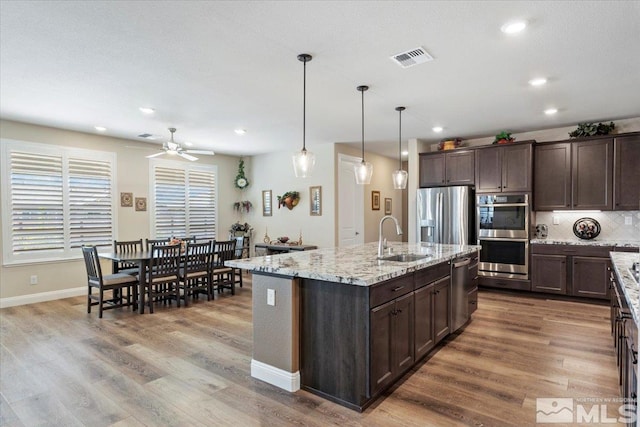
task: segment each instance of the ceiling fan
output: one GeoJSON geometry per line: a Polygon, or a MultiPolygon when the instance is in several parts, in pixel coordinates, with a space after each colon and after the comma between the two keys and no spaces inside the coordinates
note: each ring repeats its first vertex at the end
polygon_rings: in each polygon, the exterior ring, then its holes
{"type": "Polygon", "coordinates": [[[178,143],[174,142],[174,133],[176,132],[176,128],[167,128],[171,133],[170,140],[164,143],[163,142],[162,151],[158,153],[146,156],[148,158],[152,158],[166,154],[173,155],[177,155],[185,159],[192,161],[198,160],[198,158],[189,153],[207,155],[215,155],[214,151],[206,150],[191,150],[185,149],[178,143]]]}

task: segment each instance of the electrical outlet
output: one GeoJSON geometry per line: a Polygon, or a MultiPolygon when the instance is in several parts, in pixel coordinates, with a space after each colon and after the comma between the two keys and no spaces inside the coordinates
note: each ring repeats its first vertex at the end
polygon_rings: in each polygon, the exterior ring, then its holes
{"type": "Polygon", "coordinates": [[[558,215],[554,215],[553,218],[553,225],[559,225],[560,223],[560,219],[558,215]]]}
{"type": "Polygon", "coordinates": [[[632,222],[632,216],[625,216],[625,225],[630,225],[634,224],[632,222]]]}
{"type": "Polygon", "coordinates": [[[267,289],[267,304],[271,306],[275,306],[275,290],[273,289],[267,289]]]}
{"type": "Polygon", "coordinates": [[[38,276],[36,275],[31,275],[30,280],[30,285],[37,285],[38,283],[38,276]]]}

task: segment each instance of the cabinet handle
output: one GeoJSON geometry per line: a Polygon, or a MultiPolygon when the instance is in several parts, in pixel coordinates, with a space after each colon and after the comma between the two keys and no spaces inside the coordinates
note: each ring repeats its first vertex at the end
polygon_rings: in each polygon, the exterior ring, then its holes
{"type": "Polygon", "coordinates": [[[392,292],[396,292],[404,288],[404,286],[401,286],[397,287],[393,289],[392,288],[392,292]]]}
{"type": "Polygon", "coordinates": [[[402,309],[397,309],[396,312],[396,316],[397,314],[402,312],[402,309]]]}

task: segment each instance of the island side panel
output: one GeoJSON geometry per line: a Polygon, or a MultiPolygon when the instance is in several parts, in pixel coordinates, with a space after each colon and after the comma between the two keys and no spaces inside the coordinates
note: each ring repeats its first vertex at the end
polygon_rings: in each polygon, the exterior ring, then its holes
{"type": "Polygon", "coordinates": [[[297,391],[300,387],[299,364],[299,290],[298,279],[286,277],[254,273],[252,280],[253,324],[253,357],[251,367],[251,376],[259,379],[289,391],[297,391]],[[267,289],[273,289],[275,293],[275,306],[267,305],[267,289]]]}
{"type": "Polygon", "coordinates": [[[350,285],[310,279],[302,279],[300,283],[300,334],[301,348],[300,361],[301,381],[303,389],[313,392],[350,408],[360,410],[370,398],[369,389],[369,312],[368,307],[369,291],[368,287],[350,285]]]}

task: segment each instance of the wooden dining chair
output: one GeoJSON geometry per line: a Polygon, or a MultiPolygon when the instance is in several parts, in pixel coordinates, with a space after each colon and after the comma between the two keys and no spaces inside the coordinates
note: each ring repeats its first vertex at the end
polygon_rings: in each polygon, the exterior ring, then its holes
{"type": "MultiPolygon", "coordinates": [[[[135,253],[143,250],[143,243],[142,238],[138,240],[126,241],[121,241],[113,240],[113,248],[115,253],[135,253]]],[[[123,261],[112,261],[112,273],[121,273],[135,275],[139,273],[138,265],[135,263],[123,261]]]]}
{"type": "MultiPolygon", "coordinates": [[[[179,284],[179,274],[181,259],[181,244],[174,245],[153,245],[151,248],[152,255],[145,285],[145,290],[147,294],[150,313],[154,313],[154,302],[171,303],[172,300],[176,300],[177,306],[180,307],[179,284]]],[[[141,311],[144,312],[144,306],[141,311]]]]}
{"type": "Polygon", "coordinates": [[[183,291],[182,296],[187,307],[188,303],[188,296],[197,299],[200,293],[205,293],[209,302],[213,298],[212,285],[212,272],[213,242],[208,241],[200,243],[191,243],[187,242],[180,272],[180,287],[183,291]]]}
{"type": "Polygon", "coordinates": [[[147,239],[149,238],[145,239],[146,244],[146,250],[149,251],[151,250],[153,245],[159,246],[160,245],[167,245],[171,242],[169,238],[165,239],[147,239]]]}
{"type": "Polygon", "coordinates": [[[234,259],[236,240],[222,241],[215,241],[214,244],[212,276],[213,274],[213,284],[217,289],[220,294],[224,288],[228,288],[231,290],[231,294],[235,296],[235,269],[224,265],[225,261],[234,259]]]}
{"type": "Polygon", "coordinates": [[[87,273],[88,292],[87,303],[87,313],[91,313],[91,307],[97,305],[99,310],[99,318],[103,318],[103,311],[110,309],[134,305],[137,306],[137,291],[139,284],[137,278],[131,275],[123,273],[116,273],[103,276],[97,250],[95,246],[82,246],[82,250],[87,273]],[[105,292],[112,291],[112,297],[109,299],[105,299],[105,292]],[[98,295],[94,295],[92,291],[95,287],[98,291],[98,295]],[[126,289],[126,303],[124,292],[126,289]]]}
{"type": "MultiPolygon", "coordinates": [[[[248,241],[248,237],[242,236],[236,236],[235,238],[236,242],[234,254],[234,259],[239,259],[244,258],[245,253],[249,254],[248,253],[248,246],[247,248],[248,241]]],[[[241,287],[243,287],[243,273],[242,269],[238,268],[234,268],[235,279],[236,283],[241,287]]]]}

